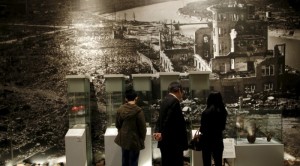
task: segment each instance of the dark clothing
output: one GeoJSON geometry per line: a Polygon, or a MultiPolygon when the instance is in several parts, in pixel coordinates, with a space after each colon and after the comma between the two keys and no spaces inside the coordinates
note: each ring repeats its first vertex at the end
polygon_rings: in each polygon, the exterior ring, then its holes
{"type": "Polygon", "coordinates": [[[183,150],[179,149],[175,147],[171,147],[165,148],[161,147],[160,149],[161,153],[161,165],[164,166],[183,166],[184,159],[183,156],[183,150]]]}
{"type": "Polygon", "coordinates": [[[122,148],[122,166],[138,166],[138,162],[140,151],[138,150],[139,151],[131,150],[127,150],[122,148]]]}
{"type": "Polygon", "coordinates": [[[213,105],[211,105],[211,106],[205,109],[201,116],[201,126],[200,130],[202,135],[203,145],[202,154],[204,166],[211,166],[211,156],[213,156],[215,162],[215,166],[221,166],[222,164],[222,154],[224,149],[223,138],[223,130],[226,130],[225,129],[227,114],[225,107],[222,107],[218,108],[213,105]]]}
{"type": "Polygon", "coordinates": [[[115,139],[115,143],[122,147],[123,149],[137,151],[141,150],[145,148],[144,142],[146,137],[146,124],[144,114],[141,108],[134,104],[129,104],[127,103],[123,105],[117,110],[116,119],[116,127],[118,130],[118,134],[116,138],[115,139]]]}
{"type": "Polygon", "coordinates": [[[210,163],[212,162],[211,157],[213,157],[215,164],[215,166],[222,166],[222,157],[224,148],[223,141],[217,141],[219,142],[211,143],[204,143],[205,145],[202,149],[202,157],[204,165],[205,166],[209,166],[213,165],[210,163]]]}
{"type": "Polygon", "coordinates": [[[161,110],[160,108],[159,118],[156,125],[156,132],[162,134],[162,140],[158,142],[158,148],[160,148],[162,157],[162,166],[174,166],[178,165],[183,166],[183,151],[188,149],[188,144],[186,126],[185,120],[181,109],[179,100],[169,93],[164,99],[161,104],[161,110]]]}

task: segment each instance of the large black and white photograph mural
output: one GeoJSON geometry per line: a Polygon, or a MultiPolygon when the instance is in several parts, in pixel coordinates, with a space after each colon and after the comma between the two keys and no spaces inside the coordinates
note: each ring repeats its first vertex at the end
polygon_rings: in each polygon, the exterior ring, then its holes
{"type": "MultiPolygon", "coordinates": [[[[235,145],[241,147],[245,144],[253,146],[272,145],[283,145],[282,166],[300,166],[300,160],[300,0],[294,0],[0,0],[0,165],[7,166],[59,166],[66,165],[68,135],[71,129],[79,128],[84,123],[87,166],[113,166],[107,160],[110,154],[105,153],[105,134],[108,128],[114,127],[116,109],[124,102],[124,90],[129,87],[134,87],[139,96],[138,105],[144,110],[147,126],[153,129],[157,118],[161,100],[168,93],[164,84],[171,80],[178,81],[182,84],[185,94],[181,104],[189,132],[199,127],[201,114],[205,108],[207,95],[211,91],[221,91],[228,113],[228,118],[224,136],[235,140],[235,145]],[[82,88],[75,87],[82,83],[82,88]]],[[[156,145],[153,139],[152,159],[151,166],[159,166],[160,156],[155,152],[156,145]]],[[[224,165],[239,165],[239,150],[234,159],[224,159],[224,165]]],[[[194,165],[191,153],[185,153],[186,165],[194,165]]],[[[264,156],[273,160],[269,151],[264,156]]]]}

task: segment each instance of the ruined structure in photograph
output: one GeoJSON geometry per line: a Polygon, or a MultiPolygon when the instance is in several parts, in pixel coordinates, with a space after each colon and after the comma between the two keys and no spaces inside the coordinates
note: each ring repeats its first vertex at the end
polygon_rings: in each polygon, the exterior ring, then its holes
{"type": "MultiPolygon", "coordinates": [[[[80,111],[88,110],[86,105],[71,106],[70,102],[76,99],[72,93],[68,93],[68,79],[79,75],[89,79],[88,103],[91,121],[89,122],[91,135],[92,165],[103,164],[105,160],[104,135],[107,128],[113,123],[109,117],[113,107],[110,102],[116,99],[118,105],[124,102],[122,93],[111,93],[114,89],[108,90],[107,81],[113,76],[122,77],[124,88],[136,85],[136,79],[147,79],[150,89],[138,91],[141,98],[139,104],[145,111],[146,119],[150,127],[154,126],[162,97],[167,93],[161,84],[162,78],[169,74],[181,82],[186,93],[182,105],[186,119],[192,127],[198,127],[201,114],[205,107],[206,97],[209,91],[221,91],[229,113],[229,119],[225,134],[229,138],[245,138],[249,132],[256,132],[258,137],[277,139],[283,144],[285,154],[284,165],[299,165],[299,127],[300,63],[299,59],[300,47],[300,13],[298,0],[252,0],[248,1],[236,0],[86,0],[0,0],[0,154],[0,165],[8,166],[20,164],[62,165],[66,162],[65,137],[70,125],[70,115],[80,115],[80,111]],[[199,85],[190,83],[196,80],[199,73],[209,74],[208,82],[203,83],[204,90],[193,90],[199,85]]],[[[156,164],[155,158],[152,165],[156,164]]]]}

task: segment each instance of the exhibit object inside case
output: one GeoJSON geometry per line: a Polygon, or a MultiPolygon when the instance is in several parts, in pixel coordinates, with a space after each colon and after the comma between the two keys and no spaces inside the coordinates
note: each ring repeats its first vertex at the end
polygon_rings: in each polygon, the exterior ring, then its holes
{"type": "Polygon", "coordinates": [[[275,141],[277,142],[281,142],[282,140],[282,115],[280,114],[268,114],[270,113],[262,114],[252,114],[248,113],[246,114],[237,114],[236,122],[237,138],[237,144],[250,143],[259,143],[263,142],[266,143],[275,141]]]}
{"type": "Polygon", "coordinates": [[[83,92],[74,92],[72,93],[68,93],[69,114],[69,124],[70,128],[75,125],[78,124],[84,124],[89,123],[89,115],[88,111],[89,107],[88,105],[89,101],[88,99],[89,93],[83,92]]]}

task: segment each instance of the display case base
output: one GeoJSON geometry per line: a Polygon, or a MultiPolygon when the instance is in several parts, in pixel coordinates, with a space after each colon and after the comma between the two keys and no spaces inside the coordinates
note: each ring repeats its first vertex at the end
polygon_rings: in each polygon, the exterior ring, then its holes
{"type": "Polygon", "coordinates": [[[86,129],[81,128],[78,128],[74,129],[69,129],[66,135],[65,136],[65,140],[66,158],[66,165],[69,166],[87,166],[86,140],[86,129]]]}
{"type": "MultiPolygon", "coordinates": [[[[118,133],[117,128],[111,127],[109,128],[107,128],[104,136],[105,150],[105,161],[106,165],[113,166],[115,166],[122,165],[121,160],[122,162],[122,154],[121,149],[114,141],[114,140],[118,133]]],[[[151,128],[147,126],[147,130],[145,142],[145,149],[144,149],[140,151],[139,162],[139,166],[152,166],[152,141],[151,128]]]]}
{"type": "MultiPolygon", "coordinates": [[[[233,166],[281,166],[283,165],[284,157],[284,145],[281,143],[274,140],[267,142],[266,138],[256,138],[256,142],[252,144],[248,143],[247,138],[242,138],[244,139],[239,139],[237,140],[235,146],[234,144],[235,154],[235,158],[230,158],[223,160],[226,161],[228,165],[233,166]]],[[[202,152],[196,151],[191,150],[191,166],[201,166],[203,165],[202,160],[202,152]]]]}
{"type": "Polygon", "coordinates": [[[245,138],[243,139],[239,139],[237,140],[237,144],[235,146],[236,153],[236,157],[234,160],[234,166],[281,166],[283,165],[284,157],[284,146],[282,143],[272,140],[269,142],[266,141],[266,138],[256,138],[256,142],[252,144],[248,143],[247,139],[245,138]]]}

